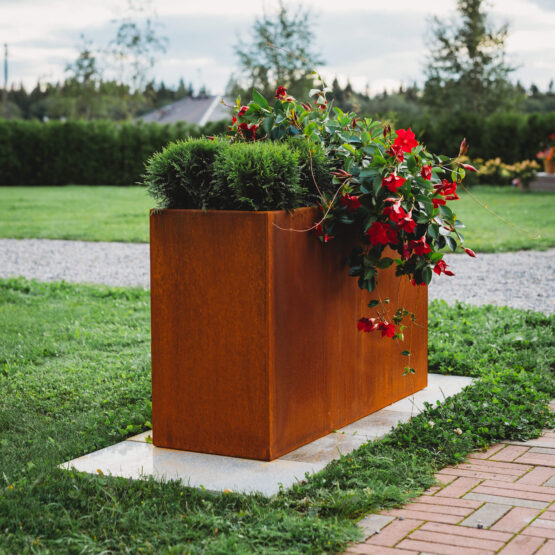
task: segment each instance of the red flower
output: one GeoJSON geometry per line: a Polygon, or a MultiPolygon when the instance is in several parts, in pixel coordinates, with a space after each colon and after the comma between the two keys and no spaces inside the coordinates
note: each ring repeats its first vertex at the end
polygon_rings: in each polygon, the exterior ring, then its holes
{"type": "Polygon", "coordinates": [[[360,201],[358,196],[352,196],[348,194],[340,196],[340,205],[345,206],[350,213],[355,212],[361,205],[360,201]]]}
{"type": "Polygon", "coordinates": [[[476,256],[475,252],[468,248],[466,248],[464,249],[467,254],[472,257],[476,257],[476,256]]]}
{"type": "Polygon", "coordinates": [[[555,133],[551,133],[553,134],[550,134],[549,138],[550,140],[554,140],[555,138],[555,133]]]}
{"type": "Polygon", "coordinates": [[[454,276],[455,274],[449,270],[445,269],[448,267],[447,263],[443,260],[439,260],[434,267],[433,270],[437,275],[441,275],[442,272],[446,275],[450,276],[454,276]]]}
{"type": "Polygon", "coordinates": [[[404,152],[409,153],[413,150],[412,149],[418,145],[418,143],[415,139],[415,134],[411,131],[411,127],[407,130],[401,129],[397,130],[397,136],[394,142],[394,146],[400,146],[404,152]]]}
{"type": "Polygon", "coordinates": [[[440,197],[436,198],[432,198],[432,202],[435,209],[436,208],[441,205],[446,205],[446,200],[440,197]]]}
{"type": "Polygon", "coordinates": [[[281,86],[278,86],[275,92],[275,97],[278,98],[284,97],[287,95],[287,91],[285,87],[281,86]]]}
{"type": "Polygon", "coordinates": [[[404,161],[404,153],[402,147],[393,145],[386,152],[389,156],[394,157],[398,163],[400,163],[404,161]]]}
{"type": "Polygon", "coordinates": [[[333,239],[333,236],[327,235],[324,231],[321,222],[314,227],[315,232],[320,239],[325,243],[329,242],[330,239],[333,239]]]}
{"type": "Polygon", "coordinates": [[[405,179],[393,173],[391,175],[382,179],[382,186],[387,188],[390,192],[396,193],[398,188],[399,188],[405,183],[405,179]]]}
{"type": "Polygon", "coordinates": [[[368,229],[367,234],[369,237],[370,243],[375,246],[382,244],[386,245],[389,243],[397,243],[397,237],[395,232],[389,224],[380,222],[373,222],[370,228],[368,229]]]}
{"type": "Polygon", "coordinates": [[[432,175],[432,167],[430,166],[423,166],[421,172],[421,177],[427,180],[430,180],[432,175]]]}
{"type": "Polygon", "coordinates": [[[242,106],[239,111],[237,115],[240,117],[244,115],[248,110],[249,109],[248,106],[242,106]]]}
{"type": "Polygon", "coordinates": [[[360,318],[357,324],[357,329],[364,332],[368,333],[376,329],[377,329],[378,325],[375,318],[360,318]]]}
{"type": "Polygon", "coordinates": [[[469,164],[465,164],[461,163],[460,165],[466,170],[472,172],[477,173],[478,171],[475,167],[469,164]]]}
{"type": "Polygon", "coordinates": [[[409,244],[403,244],[402,249],[402,253],[401,255],[403,260],[407,260],[409,259],[411,255],[411,251],[408,245],[409,244]]]}
{"type": "Polygon", "coordinates": [[[413,240],[409,242],[409,247],[413,250],[415,254],[420,256],[431,252],[431,247],[426,241],[426,236],[424,235],[418,240],[413,240]]]}
{"type": "Polygon", "coordinates": [[[434,191],[436,194],[438,193],[444,196],[455,194],[457,188],[457,184],[449,182],[447,179],[444,179],[441,184],[434,185],[434,191]]]}
{"type": "Polygon", "coordinates": [[[412,211],[404,217],[400,222],[400,225],[405,232],[411,234],[409,233],[413,233],[416,227],[416,223],[412,218],[412,211]]]}
{"type": "Polygon", "coordinates": [[[466,154],[468,150],[468,146],[464,137],[463,139],[460,146],[459,152],[459,156],[462,156],[466,154]]]}
{"type": "Polygon", "coordinates": [[[236,123],[237,121],[237,117],[234,116],[232,119],[232,125],[236,123]]]}
{"type": "Polygon", "coordinates": [[[377,327],[380,331],[381,329],[382,337],[394,337],[395,333],[396,333],[396,329],[394,324],[391,324],[386,321],[382,322],[379,322],[377,327]]]}
{"type": "Polygon", "coordinates": [[[406,216],[406,212],[404,210],[401,206],[401,199],[385,199],[390,201],[394,200],[393,205],[386,207],[383,212],[383,215],[390,218],[393,222],[398,223],[406,216]]]}
{"type": "Polygon", "coordinates": [[[415,286],[426,286],[426,283],[424,282],[418,283],[413,279],[411,282],[412,285],[415,286]]]}

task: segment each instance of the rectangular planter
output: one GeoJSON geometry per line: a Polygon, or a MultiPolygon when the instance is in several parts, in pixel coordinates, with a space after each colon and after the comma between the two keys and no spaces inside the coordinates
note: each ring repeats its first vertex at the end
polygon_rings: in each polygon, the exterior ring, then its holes
{"type": "Polygon", "coordinates": [[[156,446],[269,461],[426,387],[427,381],[427,287],[413,287],[407,278],[395,278],[393,266],[380,272],[378,290],[370,295],[358,288],[356,279],[348,276],[344,260],[347,246],[336,239],[325,245],[316,240],[313,232],[303,233],[286,230],[310,228],[318,217],[318,209],[305,208],[294,211],[252,212],[183,210],[153,211],[150,215],[152,362],[153,441],[156,446]],[[368,334],[357,331],[356,320],[371,313],[366,304],[379,296],[390,299],[391,312],[401,305],[416,314],[416,324],[408,326],[403,343],[382,337],[378,331],[368,334]],[[402,376],[408,357],[400,355],[404,349],[411,349],[410,364],[417,374],[402,376]]]}

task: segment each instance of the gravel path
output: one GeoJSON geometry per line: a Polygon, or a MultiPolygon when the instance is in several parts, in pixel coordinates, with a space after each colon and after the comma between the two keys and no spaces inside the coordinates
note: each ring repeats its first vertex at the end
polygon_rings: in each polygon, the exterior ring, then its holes
{"type": "MultiPolygon", "coordinates": [[[[149,244],[111,243],[50,240],[22,240],[0,239],[0,277],[22,276],[46,281],[63,280],[77,282],[149,287],[149,244]]],[[[528,251],[498,254],[482,254],[473,259],[465,255],[447,255],[446,260],[457,277],[435,276],[430,286],[430,299],[441,298],[450,301],[457,299],[478,305],[483,304],[505,305],[550,313],[555,313],[555,248],[544,252],[528,251]]]]}

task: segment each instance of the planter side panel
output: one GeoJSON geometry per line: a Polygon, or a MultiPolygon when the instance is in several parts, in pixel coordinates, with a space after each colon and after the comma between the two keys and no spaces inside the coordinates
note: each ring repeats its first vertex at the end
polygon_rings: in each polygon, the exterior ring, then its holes
{"type": "Polygon", "coordinates": [[[277,457],[297,447],[378,410],[427,386],[427,287],[413,287],[407,278],[396,278],[393,267],[380,272],[378,289],[370,294],[359,289],[356,278],[350,278],[344,260],[349,244],[335,239],[327,244],[318,243],[313,233],[295,233],[277,228],[307,229],[317,220],[318,212],[311,210],[299,210],[291,214],[275,213],[271,243],[273,252],[271,328],[274,339],[272,355],[274,361],[272,407],[272,457],[277,457]],[[369,299],[390,298],[391,315],[400,305],[415,313],[417,325],[410,325],[406,331],[404,343],[381,337],[379,331],[368,334],[358,332],[356,324],[358,319],[375,311],[368,308],[369,299]],[[416,369],[416,374],[403,376],[403,368],[409,364],[416,369]],[[406,349],[412,352],[410,359],[400,354],[406,349]]]}
{"type": "Polygon", "coordinates": [[[269,413],[267,291],[267,216],[225,212],[167,210],[151,214],[152,389],[153,407],[153,441],[156,446],[258,459],[269,459],[269,413]]]}

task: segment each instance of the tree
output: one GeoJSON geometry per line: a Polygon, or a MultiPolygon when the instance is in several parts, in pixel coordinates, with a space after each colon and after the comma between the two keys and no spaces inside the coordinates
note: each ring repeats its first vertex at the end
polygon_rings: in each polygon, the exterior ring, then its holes
{"type": "Polygon", "coordinates": [[[518,98],[517,92],[509,79],[510,73],[515,69],[507,64],[505,57],[505,44],[509,27],[505,24],[496,29],[489,23],[484,7],[486,0],[457,0],[457,10],[461,18],[460,23],[440,21],[437,17],[432,20],[432,40],[430,56],[426,69],[427,80],[424,91],[424,102],[435,108],[463,111],[470,111],[483,114],[515,106],[518,98]]]}
{"type": "Polygon", "coordinates": [[[118,24],[116,36],[108,45],[107,53],[111,55],[115,62],[117,68],[118,80],[129,85],[133,91],[141,90],[149,80],[151,70],[154,65],[158,54],[166,52],[167,37],[159,35],[159,25],[155,20],[156,15],[151,8],[151,2],[147,0],[128,0],[127,10],[121,19],[113,22],[118,24]]]}
{"type": "Polygon", "coordinates": [[[264,13],[262,17],[256,19],[252,28],[250,43],[244,43],[241,39],[235,47],[235,52],[239,59],[241,75],[230,88],[233,90],[255,88],[266,96],[272,97],[277,85],[285,86],[292,95],[301,96],[313,85],[313,71],[316,66],[323,63],[317,54],[312,49],[314,34],[311,29],[313,21],[312,13],[299,4],[293,12],[280,0],[277,13],[273,14],[264,13]]]}

